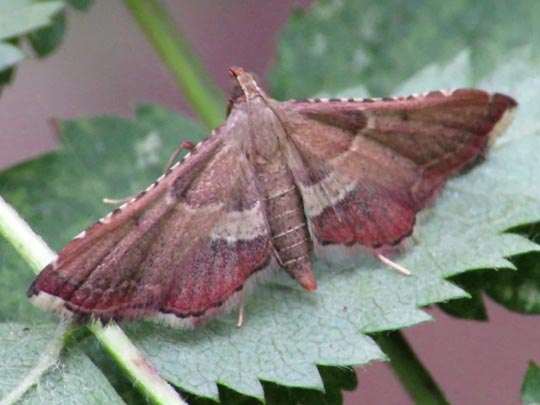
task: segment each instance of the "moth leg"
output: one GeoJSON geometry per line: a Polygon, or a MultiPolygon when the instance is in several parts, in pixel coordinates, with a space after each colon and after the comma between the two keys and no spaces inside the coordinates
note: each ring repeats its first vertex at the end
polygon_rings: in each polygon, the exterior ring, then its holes
{"type": "Polygon", "coordinates": [[[244,304],[242,303],[239,308],[238,316],[237,325],[238,328],[242,327],[244,319],[244,304]]]}
{"type": "Polygon", "coordinates": [[[122,204],[126,203],[134,197],[134,195],[130,195],[132,196],[129,196],[117,199],[105,198],[102,199],[102,202],[106,204],[109,204],[113,205],[122,204]]]}
{"type": "Polygon", "coordinates": [[[169,159],[164,169],[164,173],[168,171],[173,164],[173,162],[177,159],[179,155],[182,150],[192,151],[196,144],[190,141],[182,141],[178,147],[175,150],[169,159]]]}
{"type": "Polygon", "coordinates": [[[385,256],[381,254],[377,254],[376,257],[385,264],[391,268],[397,271],[402,274],[409,276],[411,273],[409,270],[402,266],[396,263],[385,256]]]}

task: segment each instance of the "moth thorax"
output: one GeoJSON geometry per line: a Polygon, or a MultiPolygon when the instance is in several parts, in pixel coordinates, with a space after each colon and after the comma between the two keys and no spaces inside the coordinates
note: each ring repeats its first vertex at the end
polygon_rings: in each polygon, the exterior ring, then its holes
{"type": "Polygon", "coordinates": [[[279,140],[275,135],[269,134],[265,136],[261,135],[262,136],[255,136],[253,140],[253,145],[255,154],[256,162],[264,164],[271,164],[274,162],[280,161],[282,157],[281,155],[282,153],[279,140]]]}
{"type": "Polygon", "coordinates": [[[262,163],[264,162],[269,163],[278,160],[285,164],[283,153],[283,148],[281,142],[285,137],[283,128],[272,109],[265,105],[259,104],[256,110],[257,114],[264,117],[265,125],[258,126],[253,129],[252,138],[252,143],[255,154],[258,158],[257,160],[262,163]]]}

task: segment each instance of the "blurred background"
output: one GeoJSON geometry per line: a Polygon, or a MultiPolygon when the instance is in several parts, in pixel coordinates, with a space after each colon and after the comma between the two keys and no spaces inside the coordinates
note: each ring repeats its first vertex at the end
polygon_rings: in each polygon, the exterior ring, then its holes
{"type": "MultiPolygon", "coordinates": [[[[170,75],[120,1],[96,0],[89,12],[81,13],[69,9],[64,42],[56,53],[42,60],[29,59],[19,65],[14,80],[3,92],[0,102],[0,168],[5,168],[55,148],[58,140],[49,120],[53,117],[67,118],[105,114],[131,116],[134,102],[152,101],[192,115],[170,75]]],[[[443,389],[448,399],[454,404],[518,404],[520,386],[530,358],[531,348],[540,342],[540,320],[510,312],[488,301],[487,306],[490,322],[455,320],[437,309],[429,309],[436,321],[409,328],[405,333],[415,351],[443,389]]],[[[257,73],[265,84],[265,72],[273,63],[274,51],[279,32],[286,23],[294,7],[309,7],[311,0],[292,0],[257,1],[172,0],[165,3],[213,79],[226,91],[228,87],[227,67],[240,66],[257,73]]],[[[359,384],[355,392],[346,393],[346,404],[405,404],[412,403],[386,364],[378,363],[357,369],[359,384]]],[[[540,354],[533,360],[540,361],[540,354]]]]}

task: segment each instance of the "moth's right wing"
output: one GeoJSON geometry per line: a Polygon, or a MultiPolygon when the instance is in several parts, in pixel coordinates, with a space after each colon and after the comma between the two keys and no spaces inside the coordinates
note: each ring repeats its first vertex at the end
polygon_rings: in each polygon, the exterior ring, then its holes
{"type": "Polygon", "coordinates": [[[344,99],[289,101],[280,104],[285,117],[290,149],[290,163],[301,192],[314,240],[316,244],[351,246],[357,244],[373,249],[388,248],[398,244],[412,232],[417,212],[430,204],[448,177],[456,174],[475,163],[511,121],[512,113],[518,103],[509,96],[472,89],[460,89],[451,92],[437,91],[422,95],[382,99],[344,99]]]}

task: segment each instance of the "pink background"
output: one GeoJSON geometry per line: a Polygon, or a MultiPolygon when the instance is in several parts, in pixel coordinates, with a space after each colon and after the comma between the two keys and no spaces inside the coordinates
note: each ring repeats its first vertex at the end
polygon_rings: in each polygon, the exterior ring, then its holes
{"type": "MultiPolygon", "coordinates": [[[[89,13],[69,12],[67,34],[59,52],[42,61],[28,60],[20,65],[14,83],[5,89],[0,100],[0,169],[55,148],[57,138],[48,123],[49,117],[66,117],[87,116],[106,113],[130,116],[132,105],[138,101],[155,101],[170,107],[189,112],[168,71],[164,68],[120,1],[97,0],[89,13]]],[[[540,338],[540,318],[520,316],[488,301],[489,323],[455,320],[435,309],[429,311],[438,320],[408,329],[405,333],[418,355],[443,389],[452,404],[518,404],[520,387],[531,353],[536,353],[534,360],[540,362],[539,346],[540,338]]],[[[223,1],[207,0],[166,1],[179,25],[213,77],[224,90],[228,87],[226,68],[237,64],[257,73],[262,79],[271,62],[278,32],[286,22],[293,5],[307,5],[312,2],[283,0],[249,2],[238,0],[223,1]]],[[[346,393],[346,404],[408,404],[412,402],[386,365],[379,363],[358,368],[359,387],[354,393],[346,393]]]]}

